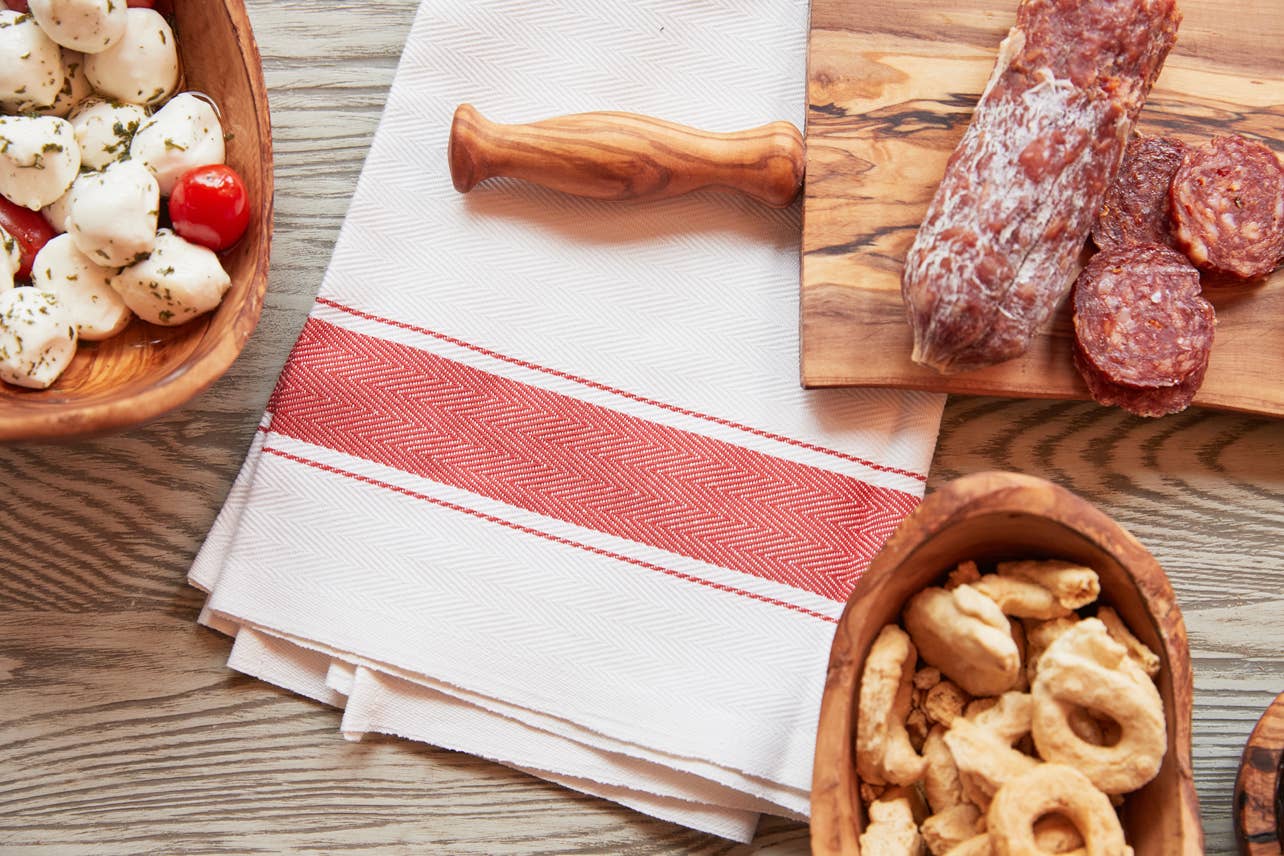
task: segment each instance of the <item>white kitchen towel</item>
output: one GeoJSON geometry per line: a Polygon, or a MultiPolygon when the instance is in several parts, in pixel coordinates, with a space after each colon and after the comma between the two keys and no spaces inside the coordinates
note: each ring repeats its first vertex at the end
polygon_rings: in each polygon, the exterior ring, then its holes
{"type": "Polygon", "coordinates": [[[244,469],[191,572],[191,582],[210,593],[203,621],[238,637],[233,666],[333,704],[343,701],[345,733],[390,732],[489,757],[675,821],[744,841],[759,810],[805,815],[815,726],[830,640],[848,591],[895,525],[921,498],[940,415],[940,396],[875,390],[802,391],[797,382],[798,207],[770,210],[736,196],[707,193],[643,205],[595,203],[511,181],[492,181],[464,196],[451,187],[444,151],[453,108],[467,101],[498,121],[519,122],[592,109],[628,110],[722,131],[803,117],[807,3],[649,0],[626,4],[428,0],[420,7],[321,292],[280,380],[244,469]],[[267,638],[279,640],[270,657],[250,647],[267,638]]]}

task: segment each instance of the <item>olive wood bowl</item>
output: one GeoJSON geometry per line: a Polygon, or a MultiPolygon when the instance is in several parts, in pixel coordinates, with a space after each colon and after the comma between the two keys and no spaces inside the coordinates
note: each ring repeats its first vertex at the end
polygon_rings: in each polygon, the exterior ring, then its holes
{"type": "Polygon", "coordinates": [[[48,390],[28,390],[0,383],[0,441],[56,439],[120,430],[149,420],[181,405],[211,385],[234,362],[258,321],[267,284],[273,208],[273,161],[269,111],[260,58],[243,1],[174,3],[174,25],[183,73],[182,89],[206,92],[218,105],[227,139],[227,162],[244,178],[251,205],[250,225],[243,239],[220,256],[232,284],[220,307],[179,327],[158,327],[135,318],[122,334],[100,343],[81,343],[70,367],[48,390]]]}
{"type": "Polygon", "coordinates": [[[1284,853],[1284,692],[1273,701],[1263,714],[1246,743],[1234,791],[1233,812],[1234,825],[1240,853],[1246,856],[1277,856],[1284,853]]]}
{"type": "Polygon", "coordinates": [[[858,839],[864,823],[854,756],[856,705],[864,658],[882,626],[897,620],[909,596],[940,581],[959,561],[1058,557],[1092,566],[1100,575],[1103,601],[1113,606],[1136,636],[1161,655],[1162,666],[1158,681],[1168,726],[1168,749],[1157,778],[1128,797],[1122,818],[1127,838],[1138,856],[1196,856],[1204,850],[1191,762],[1192,674],[1183,620],[1169,581],[1155,559],[1127,532],[1088,502],[1044,480],[1016,474],[982,473],[958,479],[930,495],[898,528],[853,590],[833,640],[819,720],[811,798],[811,849],[816,856],[858,855],[858,839]]]}

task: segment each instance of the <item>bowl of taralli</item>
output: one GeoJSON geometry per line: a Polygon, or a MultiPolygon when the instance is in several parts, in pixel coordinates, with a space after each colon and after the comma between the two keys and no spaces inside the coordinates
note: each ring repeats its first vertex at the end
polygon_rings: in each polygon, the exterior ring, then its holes
{"type": "Polygon", "coordinates": [[[1076,853],[1091,856],[1192,856],[1204,852],[1191,761],[1192,676],[1184,625],[1173,591],[1161,567],[1139,542],[1090,503],[1044,480],[1016,474],[980,473],[959,479],[930,494],[889,540],[851,594],[833,642],[818,727],[811,804],[811,847],[816,856],[870,856],[1076,853]]]}
{"type": "Polygon", "coordinates": [[[0,4],[0,380],[0,441],[61,439],[120,430],[148,421],[188,401],[219,378],[235,360],[257,323],[266,291],[273,212],[272,150],[269,113],[260,60],[242,0],[219,2],[71,0],[3,0],[0,4]]]}

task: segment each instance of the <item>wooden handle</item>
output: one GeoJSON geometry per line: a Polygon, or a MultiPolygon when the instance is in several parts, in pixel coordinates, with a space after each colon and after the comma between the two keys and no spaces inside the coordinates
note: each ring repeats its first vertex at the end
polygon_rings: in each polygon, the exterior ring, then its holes
{"type": "Polygon", "coordinates": [[[775,207],[785,207],[798,195],[804,167],[802,134],[791,123],[780,121],[740,132],[714,133],[636,114],[613,112],[595,112],[563,116],[529,124],[504,125],[490,122],[468,103],[455,110],[448,151],[453,184],[463,194],[488,177],[514,177],[575,195],[606,200],[663,199],[703,188],[739,191],[775,207]]]}

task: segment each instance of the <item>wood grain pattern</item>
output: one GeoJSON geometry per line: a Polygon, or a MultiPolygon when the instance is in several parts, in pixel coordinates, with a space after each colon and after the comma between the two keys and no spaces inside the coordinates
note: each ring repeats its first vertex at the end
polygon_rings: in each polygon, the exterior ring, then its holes
{"type": "Polygon", "coordinates": [[[216,311],[177,327],[159,327],[134,318],[124,333],[100,343],[81,343],[69,368],[49,390],[28,390],[0,383],[0,441],[25,439],[36,440],[77,436],[135,425],[180,405],[212,384],[235,360],[258,322],[266,289],[273,224],[273,161],[271,125],[259,56],[243,0],[228,0],[224,3],[175,3],[175,28],[185,89],[206,92],[218,105],[225,135],[227,162],[244,178],[252,210],[248,232],[221,259],[232,285],[216,311]]]}
{"type": "MultiPolygon", "coordinates": [[[[855,4],[837,0],[813,0],[808,79],[807,161],[801,289],[802,379],[807,386],[889,386],[963,393],[1065,399],[1088,398],[1087,389],[1072,366],[1069,309],[1064,303],[1023,357],[979,371],[946,376],[910,361],[912,339],[899,289],[903,262],[923,214],[993,66],[998,44],[1015,19],[1016,0],[970,0],[962,4],[896,4],[883,0],[855,4]]],[[[1141,131],[1172,134],[1194,144],[1231,131],[1261,137],[1284,155],[1284,56],[1277,47],[1284,39],[1284,3],[1279,0],[1181,0],[1184,16],[1177,43],[1139,121],[1141,131]]],[[[1197,404],[1284,416],[1284,271],[1277,271],[1267,282],[1210,284],[1206,291],[1217,310],[1219,324],[1211,364],[1197,404]]]]}
{"type": "Polygon", "coordinates": [[[854,856],[863,822],[854,755],[856,708],[864,659],[883,625],[896,621],[909,597],[938,580],[962,560],[990,561],[1025,558],[1061,558],[1093,566],[1101,578],[1101,602],[1113,605],[1128,625],[1163,661],[1158,683],[1168,726],[1168,750],[1156,779],[1129,796],[1122,816],[1129,843],[1140,856],[1198,856],[1204,852],[1191,764],[1192,677],[1184,623],[1171,586],[1160,565],[1134,538],[1089,503],[1044,480],[1008,473],[977,473],[949,483],[927,498],[896,532],[854,589],[835,635],[819,722],[812,790],[812,852],[818,856],[854,856]]]}
{"type": "Polygon", "coordinates": [[[562,116],[528,124],[500,124],[487,120],[472,105],[462,104],[455,111],[449,139],[448,157],[454,188],[464,194],[482,180],[504,176],[518,178],[574,195],[613,201],[663,199],[705,189],[743,193],[773,207],[785,207],[795,199],[802,184],[804,160],[802,135],[790,122],[778,121],[753,129],[727,133],[710,132],[651,117],[615,112],[594,112],[562,116]]]}
{"type": "MultiPolygon", "coordinates": [[[[60,445],[0,445],[0,482],[6,490],[0,538],[0,853],[36,856],[196,853],[717,854],[792,856],[809,852],[806,825],[765,820],[752,846],[739,847],[540,782],[486,761],[390,738],[350,745],[338,736],[338,712],[227,671],[228,640],[194,626],[200,599],[183,578],[241,463],[269,394],[317,290],[377,123],[418,0],[249,0],[272,106],[278,187],[272,271],[260,324],[237,361],[210,389],[173,412],[125,433],[60,445]]],[[[1135,534],[1168,572],[1185,616],[1195,674],[1194,765],[1208,854],[1233,854],[1232,791],[1244,742],[1263,710],[1284,686],[1284,549],[1284,422],[1199,409],[1151,422],[1077,402],[962,398],[949,401],[928,490],[969,472],[1004,468],[1047,477],[1088,499],[1135,534]]]]}
{"type": "Polygon", "coordinates": [[[1245,856],[1276,856],[1284,852],[1284,693],[1281,693],[1263,714],[1246,743],[1235,788],[1235,827],[1241,853],[1245,856]]]}

